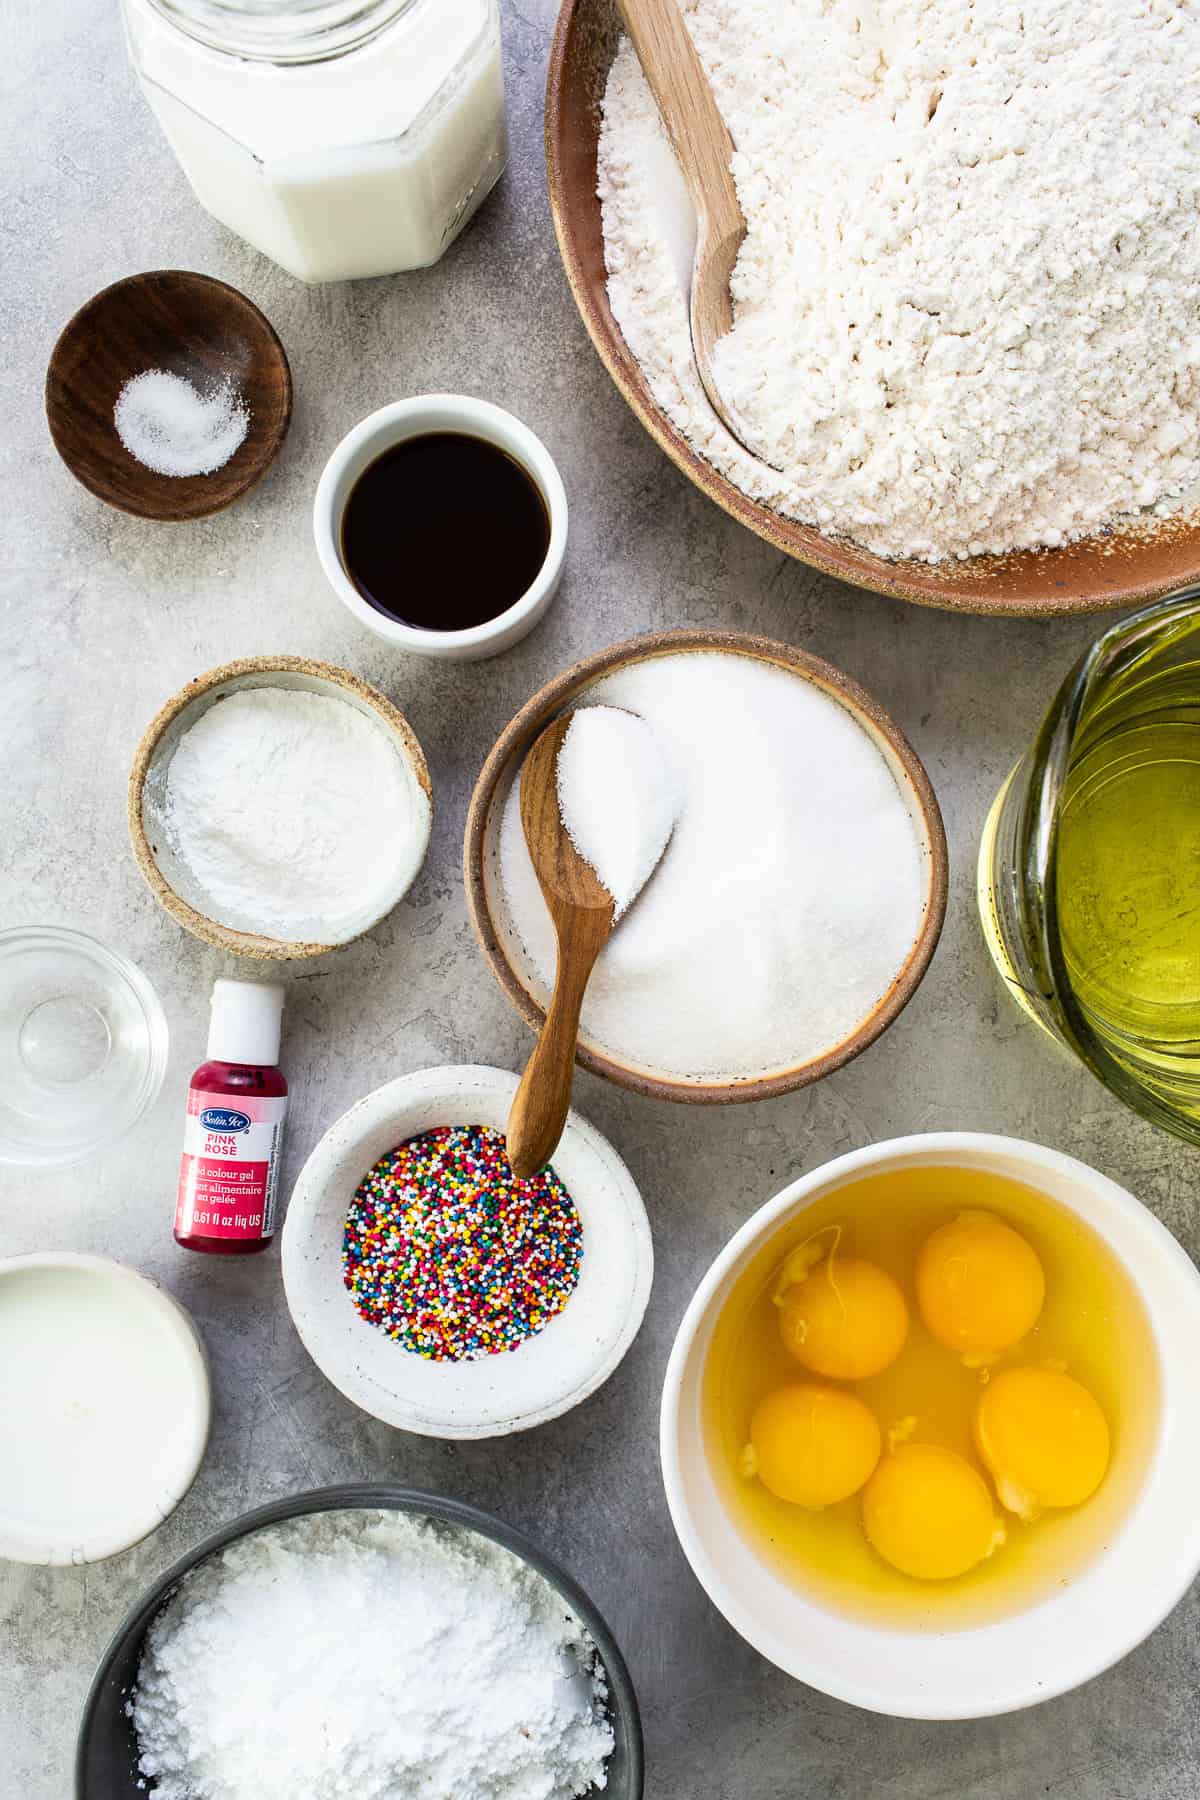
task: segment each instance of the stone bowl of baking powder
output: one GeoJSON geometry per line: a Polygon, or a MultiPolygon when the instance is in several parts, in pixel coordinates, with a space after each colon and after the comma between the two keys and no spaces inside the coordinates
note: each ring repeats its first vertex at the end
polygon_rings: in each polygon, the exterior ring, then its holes
{"type": "Polygon", "coordinates": [[[135,860],[158,902],[189,933],[232,954],[259,961],[304,959],[340,947],[377,925],[408,892],[424,861],[432,824],[432,787],[424,753],[406,718],[381,694],[344,668],[295,656],[262,656],[224,665],[196,678],[165,704],[146,729],[135,755],[128,793],[128,823],[135,860]]]}
{"type": "MultiPolygon", "coordinates": [[[[552,1586],[583,1625],[596,1648],[607,1679],[607,1708],[615,1743],[606,1765],[605,1800],[641,1800],[644,1786],[644,1759],[639,1709],[627,1666],[609,1627],[591,1600],[562,1568],[519,1531],[494,1516],[467,1503],[387,1484],[350,1484],[305,1492],[252,1510],[203,1540],[157,1579],[118,1628],[101,1661],[85,1702],[78,1737],[75,1771],[75,1800],[146,1800],[146,1778],[139,1775],[136,1733],[128,1708],[149,1628],[182,1584],[201,1564],[250,1534],[289,1521],[330,1513],[362,1510],[398,1513],[474,1533],[511,1552],[552,1586]]],[[[261,1729],[269,1737],[273,1722],[264,1718],[261,1729]]]]}
{"type": "MultiPolygon", "coordinates": [[[[622,35],[615,0],[563,0],[549,63],[545,119],[548,189],[560,250],[579,311],[598,353],[633,412],[678,468],[710,499],[777,549],[845,582],[912,602],[964,612],[1051,616],[1127,607],[1150,601],[1200,580],[1200,515],[1194,506],[1159,520],[1149,513],[1131,529],[1085,536],[1057,547],[1021,550],[1002,555],[949,556],[937,563],[881,555],[803,523],[752,497],[712,463],[668,415],[615,317],[608,293],[613,254],[607,260],[600,189],[612,187],[613,170],[598,171],[597,157],[607,85],[622,35]]],[[[764,8],[771,21],[771,54],[741,79],[747,94],[761,93],[761,68],[774,59],[785,71],[793,62],[779,37],[783,22],[764,8]]],[[[660,212],[680,177],[669,163],[641,172],[660,212]]],[[[616,262],[649,268],[649,228],[640,250],[618,249],[616,262]]],[[[687,270],[691,255],[685,222],[672,254],[680,269],[687,270]]],[[[1004,250],[1017,266],[1024,255],[1011,233],[1004,250]]],[[[664,380],[678,397],[683,376],[677,367],[664,380]]],[[[1059,195],[1058,208],[1074,221],[1075,209],[1059,195]]],[[[647,332],[644,318],[638,330],[644,351],[647,332]]],[[[1102,157],[1092,138],[1087,154],[1102,157]]],[[[700,442],[709,426],[698,420],[700,442]]],[[[814,104],[806,81],[806,106],[814,104]]],[[[647,277],[655,294],[658,277],[647,277]]]]}

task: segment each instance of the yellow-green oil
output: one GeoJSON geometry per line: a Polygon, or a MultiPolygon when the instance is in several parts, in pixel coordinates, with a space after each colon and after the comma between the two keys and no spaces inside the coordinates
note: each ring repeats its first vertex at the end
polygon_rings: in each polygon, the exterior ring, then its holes
{"type": "Polygon", "coordinates": [[[1059,807],[1055,896],[1059,937],[1072,992],[1087,1022],[1115,1058],[1153,1087],[1163,1081],[1176,1104],[1190,1105],[1200,1112],[1200,720],[1173,708],[1113,721],[1094,735],[1085,733],[1072,759],[1059,807]]]}
{"type": "Polygon", "coordinates": [[[1146,1117],[1200,1146],[1200,600],[1188,595],[1144,610],[1100,638],[1063,684],[1032,747],[1006,780],[983,828],[977,874],[980,915],[987,946],[1012,995],[1038,1023],[1083,1059],[1108,1087],[1146,1117]]]}
{"type": "Polygon", "coordinates": [[[997,839],[1000,820],[1019,769],[1013,769],[1001,787],[985,821],[976,865],[976,895],[981,926],[985,941],[997,970],[1005,982],[1011,996],[1028,1016],[1050,1036],[1056,1036],[1048,1021],[1033,1003],[1016,970],[1005,939],[996,890],[997,839]]]}

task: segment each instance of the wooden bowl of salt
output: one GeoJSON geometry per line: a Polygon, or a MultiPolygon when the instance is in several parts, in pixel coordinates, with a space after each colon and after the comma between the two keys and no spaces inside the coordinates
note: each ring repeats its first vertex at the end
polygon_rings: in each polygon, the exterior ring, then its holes
{"type": "Polygon", "coordinates": [[[45,398],[49,429],[57,451],[75,478],[105,503],[143,518],[166,521],[194,520],[224,509],[252,489],[270,467],[288,431],[292,408],[292,379],[284,346],[263,313],[239,291],[214,277],[167,269],[130,276],[97,293],[72,318],[57,340],[48,369],[45,398]]]}

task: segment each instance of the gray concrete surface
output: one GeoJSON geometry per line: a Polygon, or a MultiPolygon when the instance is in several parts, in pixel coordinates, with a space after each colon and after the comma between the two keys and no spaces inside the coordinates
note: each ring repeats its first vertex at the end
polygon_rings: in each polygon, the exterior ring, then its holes
{"type": "Polygon", "coordinates": [[[0,1252],[62,1247],[111,1253],[160,1278],[192,1311],[212,1352],[216,1433],[196,1487],[166,1526],[136,1550],[90,1569],[40,1570],[0,1564],[0,1800],[66,1800],[77,1710],[107,1635],[152,1576],[206,1531],[249,1506],[309,1485],[359,1478],[398,1479],[480,1502],[531,1531],[589,1587],[624,1643],[644,1707],[652,1800],[874,1800],[1185,1799],[1200,1793],[1196,1593],[1125,1663],[1070,1697],[996,1722],[939,1725],[877,1719],[794,1684],[741,1642],[708,1604],[677,1549],[661,1495],[655,1442],[659,1386],[672,1335],[698,1276],[733,1228],[787,1179],[840,1151],[900,1132],[964,1126],[1021,1134],[1082,1156],[1133,1188],[1196,1253],[1195,1156],[1128,1113],[1006,1003],[983,950],[972,906],[972,853],[989,800],[1091,625],[988,622],[921,612],[840,586],[778,556],[703,500],[664,459],[625,408],[587,342],[558,263],[544,189],[540,115],[552,0],[509,0],[505,16],[512,159],[505,183],[440,268],[410,277],[308,291],[231,238],[199,211],[134,89],[111,0],[9,0],[3,78],[3,644],[0,924],[53,921],[83,927],[134,958],[158,986],[173,1032],[169,1075],[154,1111],[125,1143],[81,1169],[0,1179],[0,1252]],[[751,1107],[686,1113],[580,1077],[576,1102],[627,1158],[648,1202],[659,1266],[644,1331],[608,1386],[572,1416],[513,1441],[453,1447],[393,1432],[361,1414],[329,1387],[302,1350],[282,1302],[277,1256],[219,1265],[176,1250],[170,1232],[186,1077],[201,1056],[209,983],[234,965],[180,933],[145,890],[124,840],[125,776],[139,732],[164,698],[197,672],[234,656],[285,650],[333,659],[381,686],[411,718],[433,768],[438,816],[428,863],[409,901],[363,942],[291,976],[285,1053],[294,1093],[286,1178],[345,1105],[389,1076],[432,1063],[476,1059],[516,1068],[529,1044],[477,955],[466,918],[458,857],[468,792],[492,738],[538,683],[580,654],[641,630],[688,622],[757,630],[814,648],[867,684],[908,730],[941,795],[953,854],[948,926],[930,974],[901,1022],[856,1064],[807,1092],[751,1107]],[[569,570],[556,611],[536,635],[502,661],[454,669],[393,655],[356,627],[326,588],[309,538],[308,507],[321,461],[347,427],[387,399],[443,387],[493,398],[526,418],[558,457],[573,506],[569,570]],[[225,276],[265,307],[290,351],[298,395],[292,436],[265,486],[227,514],[193,526],[154,526],[107,510],[73,482],[52,451],[40,405],[45,364],[58,329],[91,292],[128,272],[173,264],[225,276]]]}

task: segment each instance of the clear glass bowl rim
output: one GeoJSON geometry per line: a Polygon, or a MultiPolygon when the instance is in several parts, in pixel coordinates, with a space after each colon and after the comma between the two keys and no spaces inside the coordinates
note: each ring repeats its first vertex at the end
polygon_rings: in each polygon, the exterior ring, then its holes
{"type": "Polygon", "coordinates": [[[145,1027],[146,1062],[135,1090],[125,1106],[109,1108],[110,1126],[56,1149],[45,1147],[33,1152],[13,1149],[0,1138],[0,1165],[31,1167],[65,1167],[82,1161],[117,1142],[138,1123],[157,1097],[165,1075],[169,1050],[169,1030],[164,1010],[154,986],[135,964],[88,933],[69,927],[45,925],[18,925],[0,928],[0,980],[5,958],[18,951],[68,949],[80,952],[125,988],[138,1007],[145,1027]]]}

